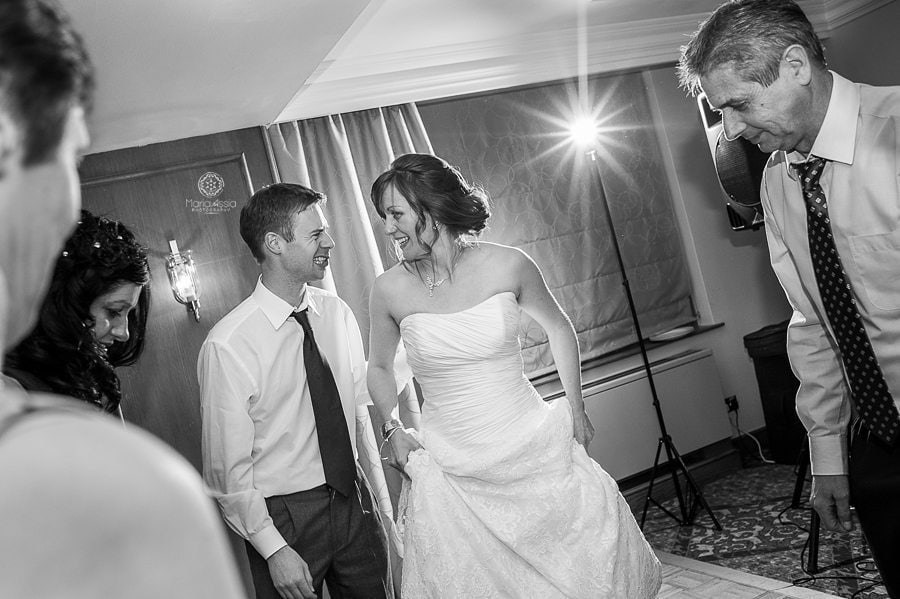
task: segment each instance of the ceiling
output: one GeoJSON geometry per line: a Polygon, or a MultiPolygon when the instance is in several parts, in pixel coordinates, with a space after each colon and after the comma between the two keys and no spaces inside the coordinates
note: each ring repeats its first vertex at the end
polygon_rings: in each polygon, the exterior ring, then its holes
{"type": "MultiPolygon", "coordinates": [[[[673,62],[690,32],[721,0],[414,0],[62,0],[86,41],[97,68],[98,92],[92,120],[92,153],[248,127],[410,101],[419,101],[612,70],[673,62]]],[[[821,35],[893,0],[800,0],[821,35]]]]}

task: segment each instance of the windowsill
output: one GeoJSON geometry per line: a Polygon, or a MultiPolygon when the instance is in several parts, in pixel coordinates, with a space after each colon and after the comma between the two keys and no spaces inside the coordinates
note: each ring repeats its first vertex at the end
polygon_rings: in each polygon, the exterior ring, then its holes
{"type": "MultiPolygon", "coordinates": [[[[581,366],[582,372],[622,360],[640,354],[639,342],[635,341],[628,345],[608,353],[593,357],[582,361],[581,366]]],[[[684,335],[674,339],[659,341],[644,340],[644,344],[647,351],[654,350],[707,332],[724,326],[724,323],[714,323],[712,324],[697,324],[693,330],[684,335]]],[[[536,387],[560,380],[556,370],[530,378],[531,383],[536,387]]]]}

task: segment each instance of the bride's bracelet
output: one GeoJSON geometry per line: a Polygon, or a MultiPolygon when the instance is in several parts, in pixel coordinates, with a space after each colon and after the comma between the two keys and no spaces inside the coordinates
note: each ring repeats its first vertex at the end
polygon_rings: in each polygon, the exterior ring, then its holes
{"type": "Polygon", "coordinates": [[[383,440],[387,441],[393,433],[395,431],[398,429],[403,428],[402,422],[396,419],[391,419],[383,424],[381,428],[381,432],[383,440]]]}
{"type": "MultiPolygon", "coordinates": [[[[389,441],[391,437],[397,430],[401,430],[403,428],[401,424],[400,426],[395,426],[389,429],[386,434],[383,434],[383,440],[379,448],[379,456],[382,452],[383,448],[389,441]]],[[[389,458],[383,457],[382,460],[386,460],[389,458]]]]}

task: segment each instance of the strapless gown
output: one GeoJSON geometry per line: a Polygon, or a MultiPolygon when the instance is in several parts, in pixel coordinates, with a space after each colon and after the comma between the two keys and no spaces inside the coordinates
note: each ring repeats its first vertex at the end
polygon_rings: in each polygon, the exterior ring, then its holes
{"type": "Polygon", "coordinates": [[[614,481],[573,438],[572,411],[566,398],[545,403],[524,375],[518,335],[519,307],[514,293],[504,291],[467,310],[448,314],[418,313],[405,317],[399,325],[410,365],[425,395],[419,438],[424,448],[409,454],[398,522],[404,541],[402,597],[408,599],[540,598],[639,599],[656,597],[661,581],[660,566],[614,481]]]}

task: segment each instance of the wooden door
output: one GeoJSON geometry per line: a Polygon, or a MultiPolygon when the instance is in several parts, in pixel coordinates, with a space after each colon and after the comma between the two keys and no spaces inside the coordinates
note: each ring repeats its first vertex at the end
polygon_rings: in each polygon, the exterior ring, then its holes
{"type": "Polygon", "coordinates": [[[200,470],[200,435],[199,390],[195,368],[200,347],[212,325],[250,293],[256,283],[258,268],[238,231],[239,214],[252,192],[275,181],[261,128],[242,130],[86,156],[81,168],[84,208],[124,223],[149,250],[151,273],[151,304],[145,351],[135,366],[119,370],[125,395],[122,406],[126,419],[166,441],[200,470]],[[169,239],[177,240],[179,248],[192,250],[201,287],[201,320],[197,323],[186,307],[175,301],[168,282],[165,265],[169,239]]]}

